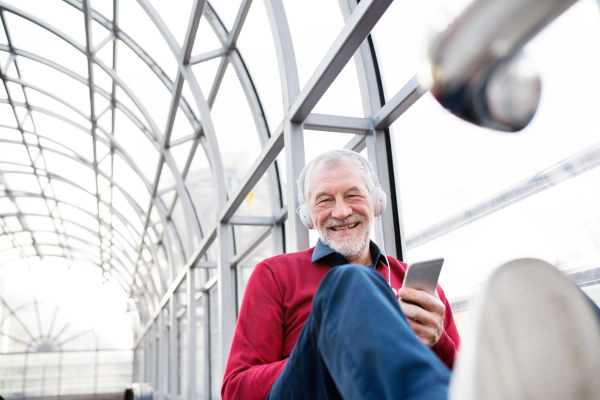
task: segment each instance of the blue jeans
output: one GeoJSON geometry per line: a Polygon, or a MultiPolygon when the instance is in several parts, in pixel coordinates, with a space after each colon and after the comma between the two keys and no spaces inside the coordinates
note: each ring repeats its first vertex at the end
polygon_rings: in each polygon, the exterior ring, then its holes
{"type": "Polygon", "coordinates": [[[267,396],[267,400],[284,399],[367,399],[446,400],[450,374],[449,370],[430,349],[417,338],[402,312],[397,299],[382,276],[372,269],[356,265],[345,265],[332,268],[322,281],[314,297],[312,309],[286,365],[267,396]]]}

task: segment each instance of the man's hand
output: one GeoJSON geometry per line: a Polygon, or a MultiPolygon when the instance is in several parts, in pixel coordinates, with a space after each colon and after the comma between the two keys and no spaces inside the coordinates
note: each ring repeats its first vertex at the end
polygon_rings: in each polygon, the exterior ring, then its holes
{"type": "Polygon", "coordinates": [[[423,291],[411,288],[402,288],[397,292],[393,289],[394,293],[399,297],[400,306],[410,325],[422,342],[429,347],[433,347],[439,340],[443,332],[445,307],[441,300],[440,300],[436,290],[435,297],[423,291]]]}

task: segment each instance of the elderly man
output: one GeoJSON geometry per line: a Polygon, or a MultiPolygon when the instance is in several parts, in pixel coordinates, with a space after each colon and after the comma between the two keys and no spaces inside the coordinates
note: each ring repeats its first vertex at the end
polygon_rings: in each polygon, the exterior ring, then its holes
{"type": "Polygon", "coordinates": [[[346,150],[335,150],[320,155],[307,165],[301,176],[301,216],[306,226],[316,228],[320,239],[315,247],[301,252],[276,256],[258,264],[252,274],[246,288],[221,391],[224,399],[319,399],[347,397],[366,398],[385,398],[385,394],[394,393],[398,398],[420,386],[431,394],[428,399],[445,398],[448,379],[460,340],[447,299],[439,285],[435,297],[419,290],[401,287],[407,264],[386,256],[369,238],[374,216],[380,215],[385,207],[385,198],[370,164],[357,153],[346,150]],[[397,365],[398,358],[412,361],[406,365],[397,365]],[[431,368],[435,373],[421,374],[431,368]],[[409,378],[402,383],[398,376],[409,378]],[[391,278],[391,288],[386,281],[391,278]]]}
{"type": "Polygon", "coordinates": [[[316,247],[306,251],[274,257],[258,264],[247,286],[224,379],[222,393],[224,399],[340,399],[469,400],[594,400],[600,397],[600,309],[553,266],[541,260],[523,259],[510,262],[497,269],[486,283],[474,312],[473,331],[456,364],[451,383],[449,369],[453,364],[459,339],[448,303],[440,287],[436,296],[400,287],[406,266],[392,258],[386,259],[368,237],[373,217],[382,214],[385,203],[370,165],[355,153],[339,150],[321,155],[308,165],[301,176],[300,216],[305,224],[318,230],[320,239],[316,247]],[[391,289],[383,277],[391,278],[391,289]]]}

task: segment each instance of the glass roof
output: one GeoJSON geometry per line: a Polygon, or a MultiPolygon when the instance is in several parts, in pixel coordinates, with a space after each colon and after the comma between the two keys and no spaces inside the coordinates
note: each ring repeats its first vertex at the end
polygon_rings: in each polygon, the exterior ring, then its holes
{"type": "MultiPolygon", "coordinates": [[[[238,272],[235,301],[239,304],[252,269],[261,259],[283,252],[292,232],[288,203],[296,167],[329,149],[349,147],[373,160],[385,152],[386,160],[377,172],[388,174],[390,203],[397,206],[384,222],[400,232],[406,262],[440,255],[447,259],[441,281],[451,300],[471,295],[494,267],[509,257],[532,255],[553,261],[567,272],[597,267],[600,256],[597,174],[599,99],[592,95],[600,85],[600,50],[600,28],[597,1],[581,0],[529,43],[525,49],[542,73],[543,91],[536,117],[521,134],[506,135],[471,125],[446,112],[427,92],[389,126],[376,130],[374,117],[415,75],[422,60],[422,45],[432,13],[442,0],[393,1],[364,42],[372,62],[369,66],[359,52],[341,68],[308,112],[324,124],[305,117],[292,121],[289,104],[319,70],[345,26],[352,2],[330,0],[282,1],[280,15],[273,16],[273,1],[215,0],[211,2],[146,0],[0,0],[0,296],[6,309],[21,310],[26,327],[39,315],[78,316],[61,296],[35,291],[46,282],[74,282],[75,277],[83,279],[96,297],[108,300],[123,329],[110,331],[90,323],[80,329],[94,346],[110,349],[136,347],[166,306],[169,294],[187,301],[183,281],[191,259],[198,268],[196,301],[216,310],[218,261],[229,253],[232,269],[238,272]],[[280,151],[293,123],[301,127],[301,150],[280,151]],[[276,16],[289,23],[289,41],[281,45],[274,23],[276,16]],[[20,294],[10,289],[13,282],[31,280],[34,274],[42,279],[20,294]],[[271,147],[279,150],[272,163],[256,165],[271,147]],[[375,141],[378,132],[389,141],[383,146],[375,141]],[[231,215],[222,214],[235,201],[231,215]],[[232,240],[220,240],[224,230],[232,240]]],[[[5,352],[60,345],[42,341],[48,329],[45,318],[30,336],[19,328],[0,344],[5,352]]],[[[312,231],[306,243],[315,244],[318,236],[312,231]]],[[[219,319],[206,308],[207,320],[219,319]]],[[[182,324],[187,314],[177,314],[182,324]]]]}

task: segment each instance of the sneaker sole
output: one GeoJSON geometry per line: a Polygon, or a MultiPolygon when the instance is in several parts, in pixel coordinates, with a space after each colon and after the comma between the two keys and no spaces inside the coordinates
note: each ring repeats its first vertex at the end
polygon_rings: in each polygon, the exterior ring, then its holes
{"type": "Polygon", "coordinates": [[[535,259],[520,259],[505,264],[492,274],[475,309],[474,329],[469,341],[460,352],[451,381],[449,392],[449,400],[584,400],[600,399],[600,321],[585,295],[553,266],[543,261],[535,259]]]}

